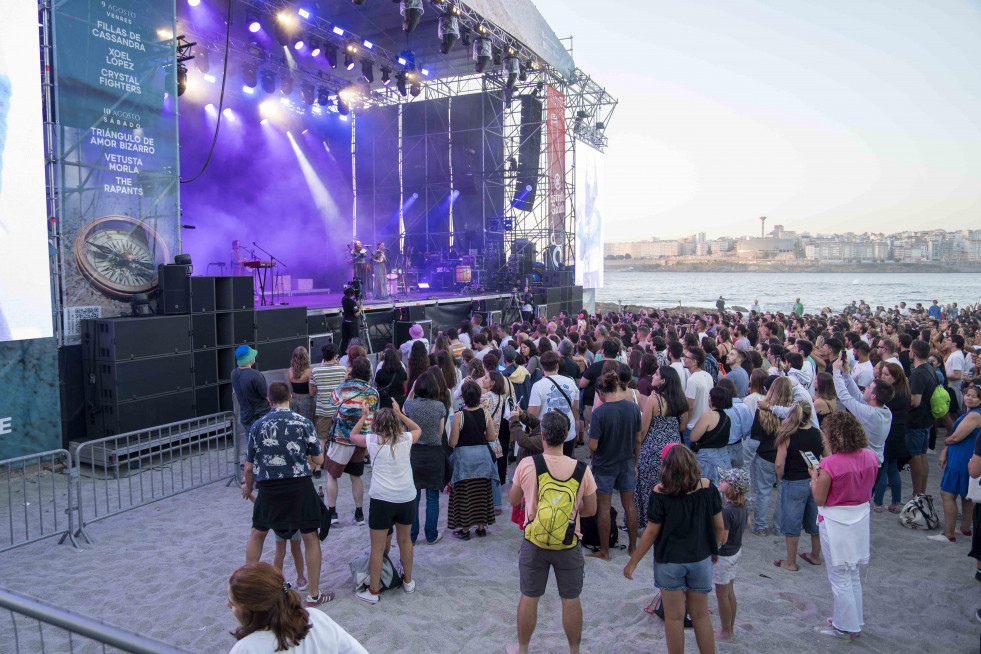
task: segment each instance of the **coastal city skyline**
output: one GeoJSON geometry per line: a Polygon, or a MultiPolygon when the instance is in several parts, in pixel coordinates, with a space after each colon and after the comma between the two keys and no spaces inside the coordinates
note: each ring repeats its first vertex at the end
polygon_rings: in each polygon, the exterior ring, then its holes
{"type": "Polygon", "coordinates": [[[623,0],[608,8],[586,0],[534,0],[559,37],[573,36],[575,61],[589,62],[589,71],[620,102],[609,124],[604,191],[605,232],[608,243],[633,239],[639,231],[674,239],[698,230],[729,237],[744,234],[757,215],[769,215],[789,230],[830,232],[902,230],[941,223],[951,230],[981,225],[981,126],[973,117],[981,113],[981,42],[981,4],[964,0],[952,0],[939,4],[909,0],[818,3],[796,0],[779,3],[657,0],[623,0]]]}

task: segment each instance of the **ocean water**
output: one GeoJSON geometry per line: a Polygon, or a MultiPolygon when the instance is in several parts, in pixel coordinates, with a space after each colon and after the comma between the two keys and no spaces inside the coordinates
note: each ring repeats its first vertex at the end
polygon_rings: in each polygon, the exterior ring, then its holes
{"type": "Polygon", "coordinates": [[[918,301],[927,307],[935,298],[945,305],[956,301],[961,306],[981,301],[981,274],[903,273],[719,273],[694,272],[606,272],[604,288],[597,289],[596,301],[667,308],[679,305],[712,308],[720,294],[725,298],[727,308],[736,305],[749,308],[756,298],[763,310],[790,312],[796,298],[800,297],[806,312],[819,310],[827,306],[838,312],[852,301],[864,300],[873,307],[881,305],[891,308],[904,300],[911,309],[918,301]]]}

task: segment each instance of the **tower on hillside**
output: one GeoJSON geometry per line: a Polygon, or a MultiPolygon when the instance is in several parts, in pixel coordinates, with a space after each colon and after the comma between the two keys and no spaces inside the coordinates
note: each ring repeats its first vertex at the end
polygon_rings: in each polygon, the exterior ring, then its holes
{"type": "Polygon", "coordinates": [[[765,223],[767,219],[764,215],[759,218],[761,222],[761,238],[765,238],[765,223]]]}

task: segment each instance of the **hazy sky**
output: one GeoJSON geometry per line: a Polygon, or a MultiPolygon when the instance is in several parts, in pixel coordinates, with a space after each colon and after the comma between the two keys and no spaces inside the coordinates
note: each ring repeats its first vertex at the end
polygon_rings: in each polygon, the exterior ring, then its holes
{"type": "Polygon", "coordinates": [[[606,241],[680,237],[704,230],[710,237],[759,233],[759,215],[795,231],[827,232],[981,228],[981,0],[771,0],[767,2],[736,0],[533,0],[559,37],[574,36],[575,62],[621,101],[607,131],[605,205],[606,241]]]}

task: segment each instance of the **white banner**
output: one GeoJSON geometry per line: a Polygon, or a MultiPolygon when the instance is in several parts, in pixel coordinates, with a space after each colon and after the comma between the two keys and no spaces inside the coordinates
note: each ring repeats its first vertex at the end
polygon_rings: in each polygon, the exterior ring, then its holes
{"type": "Polygon", "coordinates": [[[586,289],[603,287],[604,260],[603,214],[602,195],[604,168],[604,155],[590,146],[576,142],[576,188],[575,192],[576,220],[576,249],[575,278],[576,284],[586,289]]]}
{"type": "Polygon", "coordinates": [[[39,34],[37,5],[33,2],[13,1],[0,3],[0,341],[29,339],[53,336],[45,188],[41,78],[39,58],[39,34]]]}

